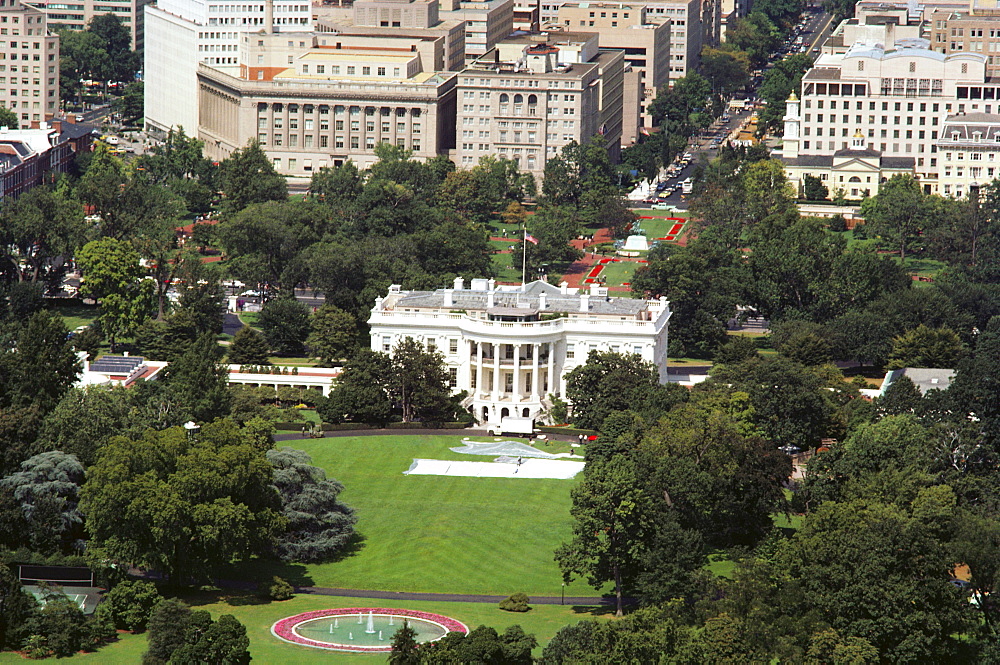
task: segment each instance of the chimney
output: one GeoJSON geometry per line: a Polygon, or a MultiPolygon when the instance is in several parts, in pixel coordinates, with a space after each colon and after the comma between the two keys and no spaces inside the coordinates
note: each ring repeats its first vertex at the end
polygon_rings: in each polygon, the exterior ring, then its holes
{"type": "Polygon", "coordinates": [[[580,312],[589,312],[590,294],[585,293],[580,296],[580,312]]]}
{"type": "Polygon", "coordinates": [[[443,307],[453,307],[453,297],[454,289],[444,289],[443,292],[444,296],[443,307]]]}
{"type": "Polygon", "coordinates": [[[568,295],[568,282],[564,281],[559,284],[560,290],[561,295],[568,295]]]}
{"type": "Polygon", "coordinates": [[[539,298],[538,305],[539,310],[545,310],[547,305],[547,297],[544,292],[539,294],[539,298]]]}
{"type": "Polygon", "coordinates": [[[454,290],[464,290],[464,281],[462,277],[456,277],[454,280],[454,287],[453,285],[454,290]]]}
{"type": "Polygon", "coordinates": [[[273,34],[274,11],[273,0],[265,0],[264,13],[264,24],[265,22],[264,30],[266,34],[273,34]]]}
{"type": "Polygon", "coordinates": [[[496,287],[496,280],[492,278],[488,280],[489,291],[494,291],[496,287]]]}
{"type": "Polygon", "coordinates": [[[493,308],[495,303],[495,292],[491,290],[488,292],[487,305],[488,308],[493,308]]]}

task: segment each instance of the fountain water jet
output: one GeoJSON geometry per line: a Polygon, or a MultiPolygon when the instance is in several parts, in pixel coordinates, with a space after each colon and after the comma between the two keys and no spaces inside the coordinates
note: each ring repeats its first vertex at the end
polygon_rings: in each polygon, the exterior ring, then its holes
{"type": "Polygon", "coordinates": [[[378,632],[378,639],[381,641],[383,641],[383,632],[384,631],[380,630],[378,632]]]}
{"type": "Polygon", "coordinates": [[[374,634],[376,631],[374,625],[374,620],[373,613],[371,610],[369,613],[366,631],[367,634],[374,634]]]}

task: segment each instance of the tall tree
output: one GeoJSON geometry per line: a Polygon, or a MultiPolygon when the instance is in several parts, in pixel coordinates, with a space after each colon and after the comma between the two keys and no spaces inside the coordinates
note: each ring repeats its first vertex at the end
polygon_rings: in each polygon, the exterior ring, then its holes
{"type": "Polygon", "coordinates": [[[675,404],[684,400],[686,394],[672,385],[661,385],[658,372],[654,366],[637,355],[595,351],[588,353],[587,362],[571,371],[566,377],[566,395],[573,404],[573,423],[579,427],[590,429],[600,429],[609,414],[616,411],[633,411],[648,417],[651,422],[667,411],[675,404]]]}
{"type": "Polygon", "coordinates": [[[574,519],[573,539],[556,549],[555,558],[567,583],[577,575],[583,575],[593,587],[598,589],[609,582],[613,582],[616,601],[616,616],[622,616],[624,596],[638,570],[644,551],[647,534],[649,508],[633,463],[624,456],[617,456],[607,461],[587,464],[583,482],[571,491],[573,502],[571,513],[574,519]]]}
{"type": "Polygon", "coordinates": [[[287,197],[287,185],[283,177],[276,172],[267,156],[256,141],[250,141],[245,148],[234,151],[221,165],[222,190],[225,196],[224,209],[231,213],[240,211],[252,204],[273,201],[285,201],[287,197]]]}
{"type": "Polygon", "coordinates": [[[424,421],[433,421],[442,422],[450,419],[454,416],[453,407],[450,397],[449,379],[444,367],[443,357],[440,352],[428,350],[423,344],[408,337],[399,341],[392,351],[392,362],[391,393],[401,402],[403,422],[424,421]]]}
{"type": "Polygon", "coordinates": [[[78,509],[78,495],[84,480],[84,469],[75,456],[56,451],[37,454],[23,462],[20,471],[0,479],[0,489],[9,491],[20,506],[28,531],[25,535],[35,551],[47,554],[69,551],[76,540],[83,536],[83,516],[78,509]]]}
{"type": "Polygon", "coordinates": [[[901,261],[905,265],[907,250],[926,221],[927,205],[924,194],[919,183],[912,176],[900,174],[894,176],[881,185],[877,195],[867,199],[862,203],[862,214],[865,219],[866,227],[873,233],[883,237],[898,249],[901,261]]]}
{"type": "Polygon", "coordinates": [[[222,351],[212,334],[207,333],[200,336],[181,356],[161,370],[161,381],[166,394],[172,402],[175,415],[183,419],[204,422],[225,416],[229,413],[231,396],[228,386],[228,369],[220,363],[222,351]]]}
{"type": "Polygon", "coordinates": [[[311,331],[306,341],[313,355],[319,356],[323,364],[330,365],[335,361],[345,359],[358,347],[358,334],[357,323],[353,316],[343,310],[332,305],[323,305],[310,316],[310,327],[311,331]]]}
{"type": "Polygon", "coordinates": [[[392,362],[388,355],[362,348],[345,364],[335,386],[328,399],[318,405],[317,410],[326,422],[338,423],[345,419],[355,422],[383,424],[389,422],[392,415],[393,406],[389,393],[393,378],[392,362]]]}
{"type": "Polygon", "coordinates": [[[81,509],[86,515],[92,549],[111,562],[163,571],[174,584],[186,584],[195,579],[205,579],[216,567],[268,551],[284,526],[278,495],[271,484],[273,470],[250,432],[238,429],[232,421],[222,420],[205,425],[195,437],[179,427],[157,432],[150,430],[137,440],[114,437],[101,452],[81,493],[81,509]]]}
{"type": "Polygon", "coordinates": [[[113,349],[117,339],[134,331],[149,314],[152,308],[152,282],[142,279],[144,272],[140,265],[139,255],[125,242],[108,237],[87,243],[77,255],[76,259],[85,275],[79,292],[99,300],[101,328],[110,338],[113,349]]]}
{"type": "Polygon", "coordinates": [[[283,560],[304,563],[328,560],[342,550],[354,534],[353,527],[357,520],[352,509],[338,500],[338,496],[344,489],[342,484],[326,477],[324,470],[311,464],[312,460],[307,453],[286,447],[266,452],[267,458],[274,468],[274,485],[281,497],[283,514],[287,522],[286,531],[278,537],[277,553],[283,560]]]}
{"type": "Polygon", "coordinates": [[[265,304],[260,313],[258,323],[271,349],[279,355],[295,356],[304,353],[304,344],[309,334],[310,324],[308,308],[302,303],[290,297],[283,297],[270,300],[265,304]]]}

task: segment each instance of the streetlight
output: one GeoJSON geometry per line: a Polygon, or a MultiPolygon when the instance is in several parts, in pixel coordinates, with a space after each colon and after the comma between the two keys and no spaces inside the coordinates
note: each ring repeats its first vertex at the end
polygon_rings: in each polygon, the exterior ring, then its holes
{"type": "Polygon", "coordinates": [[[564,605],[566,583],[562,581],[561,593],[562,591],[561,600],[561,605],[564,605]]]}

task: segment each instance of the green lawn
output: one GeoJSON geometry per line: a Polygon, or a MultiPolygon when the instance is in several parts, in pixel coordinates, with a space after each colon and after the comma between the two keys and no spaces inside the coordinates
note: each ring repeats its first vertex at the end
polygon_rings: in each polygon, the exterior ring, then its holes
{"type": "Polygon", "coordinates": [[[606,286],[620,286],[625,282],[630,282],[636,270],[641,264],[623,261],[605,264],[600,276],[606,278],[606,286]]]}
{"type": "MultiPolygon", "coordinates": [[[[97,652],[89,653],[81,653],[69,658],[57,659],[47,659],[47,662],[59,662],[88,663],[104,665],[136,665],[141,663],[142,655],[147,649],[147,640],[145,635],[136,635],[121,633],[118,641],[106,646],[97,652]]],[[[3,651],[0,655],[0,665],[15,663],[23,664],[33,662],[16,653],[3,651]]]]}
{"type": "MultiPolygon", "coordinates": [[[[461,436],[417,436],[346,437],[295,441],[291,444],[311,454],[315,464],[346,486],[342,499],[357,510],[360,540],[354,552],[335,562],[302,566],[265,565],[243,575],[278,574],[300,585],[398,591],[509,594],[518,591],[539,595],[560,595],[562,578],[553,559],[553,550],[571,535],[570,492],[576,481],[446,477],[402,475],[414,458],[473,460],[477,457],[451,452],[448,447],[461,445],[461,436]]],[[[585,582],[578,580],[566,589],[567,595],[597,595],[585,582]]]]}
{"type": "MultiPolygon", "coordinates": [[[[650,243],[662,237],[665,237],[672,227],[677,222],[667,219],[665,216],[654,219],[642,219],[638,220],[642,232],[650,243]]],[[[669,213],[670,218],[679,216],[674,213],[669,213]]]]}
{"type": "Polygon", "coordinates": [[[98,309],[96,305],[86,305],[78,301],[72,304],[66,303],[50,303],[48,309],[53,312],[59,314],[63,317],[65,326],[71,331],[80,326],[91,324],[97,317],[98,313],[98,309]]]}
{"type": "Polygon", "coordinates": [[[239,312],[238,317],[243,324],[249,326],[256,327],[258,323],[260,314],[259,312],[239,312]]]}

